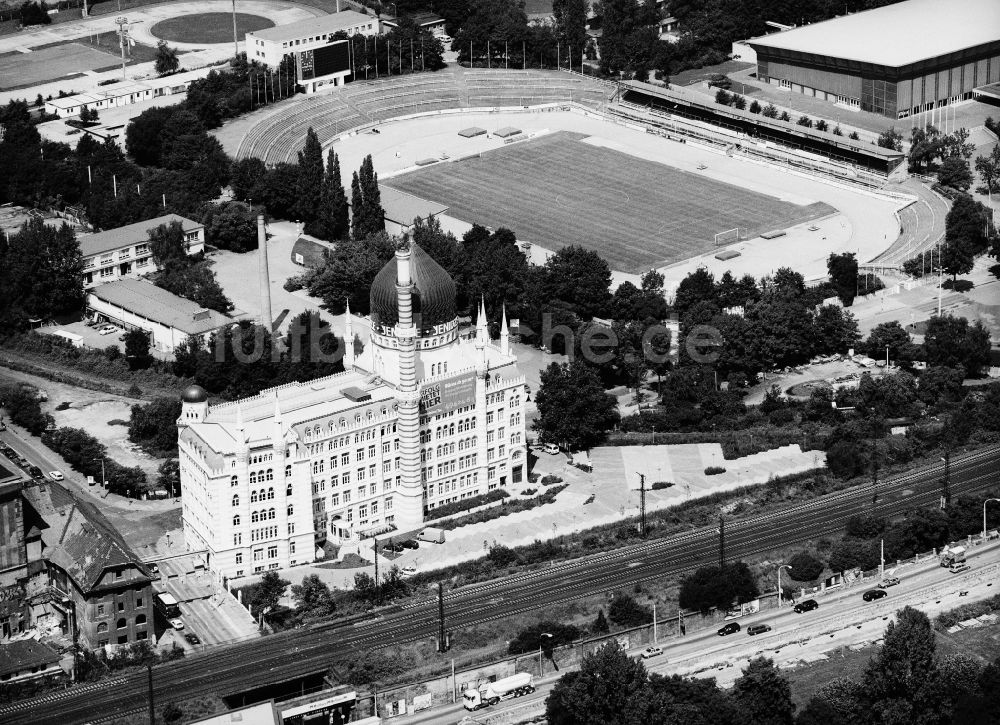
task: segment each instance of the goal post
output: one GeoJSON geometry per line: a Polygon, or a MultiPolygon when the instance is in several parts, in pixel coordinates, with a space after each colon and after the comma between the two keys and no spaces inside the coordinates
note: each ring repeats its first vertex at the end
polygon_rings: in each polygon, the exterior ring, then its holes
{"type": "Polygon", "coordinates": [[[714,234],[714,242],[716,247],[723,246],[737,242],[744,238],[745,238],[745,229],[739,228],[735,228],[714,234]]]}

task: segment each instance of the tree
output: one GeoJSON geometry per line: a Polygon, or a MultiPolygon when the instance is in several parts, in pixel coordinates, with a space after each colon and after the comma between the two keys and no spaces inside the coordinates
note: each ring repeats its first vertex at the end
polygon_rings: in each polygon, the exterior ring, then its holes
{"type": "Polygon", "coordinates": [[[3,293],[0,308],[10,307],[4,316],[43,318],[47,320],[59,315],[76,313],[83,309],[85,297],[83,287],[83,260],[79,244],[72,229],[65,222],[58,228],[47,225],[40,217],[27,220],[18,232],[10,236],[4,244],[0,244],[0,280],[3,284],[3,293]]]}
{"type": "Polygon", "coordinates": [[[151,337],[148,332],[139,328],[134,328],[125,333],[125,356],[131,370],[147,369],[153,362],[153,357],[150,353],[150,341],[151,337]]]}
{"type": "Polygon", "coordinates": [[[867,355],[877,359],[883,359],[887,352],[887,347],[890,360],[899,364],[908,365],[913,362],[917,353],[917,347],[913,344],[910,336],[897,320],[878,324],[861,347],[867,355]]]}
{"type": "Polygon", "coordinates": [[[148,231],[150,251],[154,262],[158,267],[165,267],[169,264],[185,261],[186,255],[184,240],[185,236],[182,224],[178,221],[173,221],[168,224],[162,224],[148,231]]]}
{"type": "Polygon", "coordinates": [[[320,201],[320,208],[314,231],[317,236],[330,241],[338,241],[347,238],[350,230],[349,221],[349,208],[341,176],[339,158],[332,148],[328,153],[326,169],[323,180],[322,193],[320,201]]]}
{"type": "Polygon", "coordinates": [[[778,110],[773,104],[769,103],[765,106],[764,106],[761,112],[762,115],[768,118],[778,118],[778,110]]]}
{"type": "Polygon", "coordinates": [[[526,652],[535,652],[542,650],[550,660],[554,648],[561,645],[570,644],[580,636],[580,629],[574,625],[568,625],[557,622],[546,620],[537,623],[519,632],[508,644],[508,654],[520,654],[526,652]]]}
{"type": "Polygon", "coordinates": [[[598,253],[574,244],[561,249],[545,261],[545,293],[548,300],[561,300],[567,303],[576,315],[585,320],[605,314],[611,301],[611,269],[598,253]]]}
{"type": "Polygon", "coordinates": [[[762,110],[761,104],[755,98],[750,104],[749,108],[749,112],[755,114],[760,114],[762,110]]]}
{"type": "Polygon", "coordinates": [[[679,283],[674,297],[673,308],[682,314],[699,302],[714,302],[716,297],[716,288],[714,276],[702,266],[690,273],[679,283]]]}
{"type": "Polygon", "coordinates": [[[156,285],[178,296],[191,300],[204,308],[214,310],[225,314],[233,309],[233,304],[224,293],[213,272],[205,261],[192,263],[177,263],[169,264],[156,274],[154,281],[156,285]]]}
{"type": "Polygon", "coordinates": [[[177,430],[176,423],[181,413],[181,402],[174,397],[159,397],[147,405],[136,404],[132,406],[128,431],[129,440],[137,444],[152,455],[176,455],[177,445],[177,430]]]}
{"type": "Polygon", "coordinates": [[[892,125],[879,135],[876,142],[877,146],[888,149],[898,151],[902,151],[902,135],[892,125]]]}
{"type": "Polygon", "coordinates": [[[796,121],[797,125],[809,128],[813,127],[813,121],[807,116],[803,115],[796,121]]]}
{"type": "Polygon", "coordinates": [[[788,680],[779,672],[772,659],[758,657],[750,660],[741,677],[734,683],[732,695],[736,702],[736,706],[744,721],[756,725],[789,725],[793,723],[795,706],[791,698],[791,690],[788,680]]]}
{"type": "Polygon", "coordinates": [[[605,392],[598,377],[591,367],[581,361],[575,361],[569,364],[552,364],[541,373],[541,384],[536,396],[538,416],[533,425],[543,443],[555,443],[573,450],[588,449],[602,438],[604,433],[619,421],[616,399],[605,392]]]}
{"type": "Polygon", "coordinates": [[[296,209],[299,221],[305,223],[305,231],[310,234],[317,234],[316,222],[321,212],[320,205],[324,179],[324,170],[322,148],[315,130],[310,126],[307,131],[304,147],[298,154],[298,162],[297,193],[298,201],[296,209]]]}
{"type": "Polygon", "coordinates": [[[827,262],[827,267],[831,282],[836,289],[839,298],[845,307],[851,307],[857,290],[858,268],[856,253],[846,252],[842,254],[830,253],[827,262]]]}
{"type": "Polygon", "coordinates": [[[351,205],[351,223],[352,235],[356,240],[384,231],[384,210],[381,205],[377,174],[374,170],[371,155],[367,155],[363,161],[359,171],[354,173],[352,180],[351,205]]]}
{"type": "Polygon", "coordinates": [[[942,185],[954,188],[963,191],[967,191],[973,182],[973,177],[968,162],[959,156],[952,156],[945,159],[940,166],[937,173],[938,181],[942,185]]]}
{"type": "Polygon", "coordinates": [[[712,609],[728,610],[732,604],[746,602],[756,597],[759,592],[755,579],[747,564],[738,561],[727,564],[722,572],[717,566],[701,567],[682,581],[679,596],[679,604],[681,608],[707,612],[712,609]]]}
{"type": "Polygon", "coordinates": [[[546,699],[546,719],[549,725],[622,725],[624,714],[637,693],[641,691],[647,682],[646,670],[640,660],[634,660],[615,642],[609,642],[596,651],[584,655],[579,671],[566,673],[555,685],[546,699]]]}
{"type": "Polygon", "coordinates": [[[310,294],[321,298],[325,307],[335,314],[343,313],[348,299],[353,312],[367,314],[370,304],[370,289],[375,276],[392,257],[395,249],[392,241],[384,232],[368,238],[344,240],[328,253],[323,266],[311,278],[309,286],[310,294]]]}
{"type": "Polygon", "coordinates": [[[720,88],[716,91],[715,98],[715,102],[720,105],[729,106],[732,102],[732,98],[731,94],[724,89],[720,88]]]}
{"type": "Polygon", "coordinates": [[[823,132],[827,132],[829,129],[829,125],[827,121],[823,119],[818,119],[815,124],[815,128],[819,131],[823,132]]]}
{"type": "Polygon", "coordinates": [[[832,474],[843,479],[848,480],[863,473],[867,464],[866,459],[858,449],[854,441],[839,440],[833,443],[827,450],[827,466],[832,474]]]}
{"type": "Polygon", "coordinates": [[[787,110],[782,111],[778,117],[779,120],[787,122],[791,122],[791,117],[787,110]]]}
{"type": "Polygon", "coordinates": [[[828,564],[830,569],[835,572],[842,572],[857,569],[867,570],[873,568],[880,563],[880,550],[878,541],[857,538],[848,536],[836,543],[830,554],[828,564]]]}
{"type": "Polygon", "coordinates": [[[989,193],[993,193],[1000,189],[1000,155],[1000,145],[994,145],[988,156],[977,156],[974,163],[976,171],[986,186],[989,193]]]}
{"type": "MultiPolygon", "coordinates": [[[[129,155],[139,164],[145,166],[159,166],[162,162],[165,128],[178,109],[172,106],[148,108],[138,115],[131,119],[126,129],[126,148],[129,155]]],[[[195,118],[196,125],[200,127],[195,118]]],[[[238,163],[249,163],[246,161],[238,163]]]]}
{"type": "Polygon", "coordinates": [[[317,575],[313,574],[304,577],[300,585],[292,585],[291,594],[298,614],[305,619],[314,619],[328,616],[336,610],[336,605],[329,587],[317,575]]]}
{"type": "Polygon", "coordinates": [[[591,629],[594,634],[607,634],[610,630],[608,622],[603,609],[600,609],[591,629]]]}
{"type": "Polygon", "coordinates": [[[258,232],[255,211],[243,202],[225,202],[219,205],[208,205],[202,220],[206,231],[206,241],[213,246],[239,253],[256,249],[258,245],[258,232]]]}
{"type": "Polygon", "coordinates": [[[939,722],[942,707],[938,668],[935,658],[935,636],[928,617],[922,612],[907,606],[897,613],[896,620],[889,623],[886,629],[882,647],[869,663],[862,681],[864,696],[873,715],[882,723],[939,722]]]}
{"type": "Polygon", "coordinates": [[[987,213],[982,204],[965,195],[956,198],[946,217],[945,245],[942,250],[942,267],[946,273],[952,274],[953,278],[971,271],[976,255],[986,252],[988,241],[986,234],[987,213]]]}
{"type": "Polygon", "coordinates": [[[157,45],[154,67],[156,73],[161,76],[169,74],[177,71],[179,67],[178,55],[176,49],[169,47],[165,40],[160,40],[157,45]]]}
{"type": "Polygon", "coordinates": [[[963,381],[965,377],[965,367],[959,364],[957,367],[937,366],[931,366],[922,371],[918,380],[917,394],[921,401],[928,405],[937,405],[941,403],[955,403],[962,399],[963,392],[963,381]]]}
{"type": "Polygon", "coordinates": [[[790,575],[794,580],[802,582],[808,582],[817,579],[823,571],[825,567],[823,563],[807,552],[802,551],[795,554],[789,561],[790,567],[790,575]]]}
{"type": "Polygon", "coordinates": [[[552,6],[557,36],[562,44],[573,50],[575,58],[582,58],[582,50],[585,46],[587,41],[586,25],[588,20],[588,0],[554,0],[552,6]]]}
{"type": "Polygon", "coordinates": [[[820,307],[815,317],[816,350],[822,354],[843,353],[855,347],[860,339],[857,321],[850,312],[835,305],[825,305],[820,307]]]}
{"type": "Polygon", "coordinates": [[[233,162],[230,175],[230,182],[234,198],[246,202],[255,197],[262,202],[261,193],[257,187],[267,175],[267,169],[263,161],[255,157],[247,157],[233,162]]]}
{"type": "Polygon", "coordinates": [[[949,315],[935,316],[928,321],[925,334],[924,347],[928,365],[941,365],[954,368],[961,365],[970,377],[979,377],[989,365],[990,334],[979,319],[971,327],[966,318],[949,315]]]}
{"type": "Polygon", "coordinates": [[[161,463],[158,469],[157,487],[168,492],[172,495],[177,496],[181,495],[180,472],[179,460],[175,458],[171,458],[161,463]]]}
{"type": "Polygon", "coordinates": [[[276,571],[268,571],[262,577],[260,581],[248,587],[249,591],[246,600],[252,615],[257,616],[265,610],[272,610],[276,608],[290,583],[289,581],[282,579],[276,571]]]}

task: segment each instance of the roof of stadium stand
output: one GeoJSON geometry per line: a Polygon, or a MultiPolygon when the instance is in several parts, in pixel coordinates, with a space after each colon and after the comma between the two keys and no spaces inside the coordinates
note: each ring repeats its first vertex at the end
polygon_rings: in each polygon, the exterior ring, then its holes
{"type": "Polygon", "coordinates": [[[992,0],[907,0],[892,5],[816,23],[749,40],[749,45],[857,61],[892,67],[899,67],[973,47],[1000,40],[1000,2],[992,0]]]}
{"type": "Polygon", "coordinates": [[[248,33],[257,38],[273,41],[285,41],[299,38],[305,35],[319,35],[336,32],[357,25],[368,22],[375,23],[377,18],[350,10],[345,10],[340,12],[317,17],[313,17],[287,24],[259,30],[248,33]]]}

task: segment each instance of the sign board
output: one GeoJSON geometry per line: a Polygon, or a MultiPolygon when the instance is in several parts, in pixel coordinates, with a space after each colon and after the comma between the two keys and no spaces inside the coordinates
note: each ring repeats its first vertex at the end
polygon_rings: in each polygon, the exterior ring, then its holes
{"type": "Polygon", "coordinates": [[[420,405],[420,412],[425,415],[444,414],[461,407],[470,406],[475,403],[475,372],[468,372],[452,378],[421,386],[420,405]]]}
{"type": "Polygon", "coordinates": [[[418,711],[430,708],[432,704],[432,693],[425,693],[425,694],[414,696],[413,701],[413,707],[414,711],[418,711]]]}
{"type": "Polygon", "coordinates": [[[321,78],[332,74],[350,71],[349,41],[341,40],[319,47],[302,51],[297,54],[297,60],[299,75],[299,80],[311,80],[315,78],[321,78]]]}
{"type": "Polygon", "coordinates": [[[281,712],[281,716],[283,720],[294,716],[308,714],[331,706],[354,701],[358,698],[355,691],[350,691],[326,697],[322,699],[301,705],[295,706],[281,712]]]}

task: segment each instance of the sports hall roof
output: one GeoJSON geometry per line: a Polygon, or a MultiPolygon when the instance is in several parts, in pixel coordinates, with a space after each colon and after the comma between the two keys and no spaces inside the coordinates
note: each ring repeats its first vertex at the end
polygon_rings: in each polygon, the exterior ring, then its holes
{"type": "Polygon", "coordinates": [[[260,39],[279,42],[297,39],[307,36],[317,36],[347,29],[365,23],[374,23],[378,22],[376,18],[350,10],[345,10],[327,15],[309,18],[287,24],[259,30],[247,34],[260,39]]]}
{"type": "Polygon", "coordinates": [[[752,47],[779,50],[838,58],[892,67],[899,67],[1000,40],[1000,2],[992,0],[907,0],[895,4],[788,30],[748,41],[752,47]]]}

